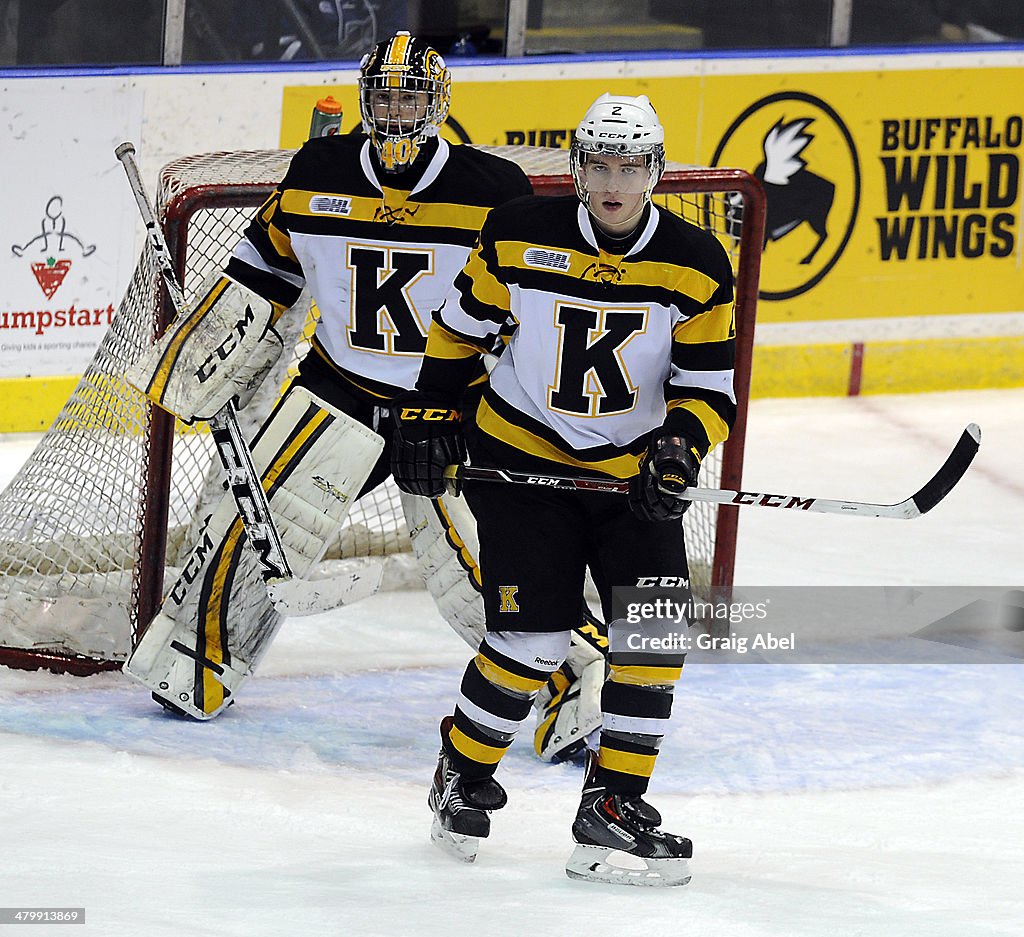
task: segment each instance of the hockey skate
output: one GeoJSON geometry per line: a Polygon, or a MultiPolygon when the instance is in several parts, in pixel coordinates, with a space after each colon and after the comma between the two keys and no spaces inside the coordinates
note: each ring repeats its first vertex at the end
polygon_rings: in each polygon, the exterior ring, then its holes
{"type": "Polygon", "coordinates": [[[572,828],[573,841],[577,844],[566,865],[566,873],[570,878],[612,884],[646,886],[673,886],[686,884],[692,879],[688,861],[692,856],[692,844],[689,839],[664,832],[660,829],[661,815],[638,795],[616,793],[591,783],[592,773],[588,773],[579,809],[572,828]]]}
{"type": "MultiPolygon", "coordinates": [[[[435,773],[427,802],[434,815],[431,831],[431,841],[461,861],[473,862],[478,854],[479,840],[488,836],[490,829],[490,812],[504,807],[507,802],[506,792],[494,778],[466,779],[456,770],[442,743],[435,773]]],[[[452,721],[451,717],[445,717],[441,725],[442,739],[446,737],[452,721]]]]}

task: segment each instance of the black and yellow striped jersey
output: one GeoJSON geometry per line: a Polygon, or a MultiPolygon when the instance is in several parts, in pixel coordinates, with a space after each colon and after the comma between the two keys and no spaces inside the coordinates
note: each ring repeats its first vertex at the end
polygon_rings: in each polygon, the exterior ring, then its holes
{"type": "Polygon", "coordinates": [[[532,191],[529,181],[517,164],[465,146],[451,146],[441,138],[424,153],[411,170],[395,174],[377,173],[365,137],[333,136],[312,139],[294,156],[283,181],[255,215],[224,272],[280,307],[292,307],[306,285],[320,310],[312,347],[363,397],[388,399],[415,384],[432,312],[440,306],[455,277],[465,263],[491,208],[532,191]]]}
{"type": "Polygon", "coordinates": [[[634,475],[652,431],[663,425],[687,437],[701,455],[726,438],[735,417],[733,274],[726,251],[713,235],[656,206],[652,206],[631,246],[620,255],[603,250],[585,208],[573,197],[533,197],[515,201],[490,213],[479,242],[432,323],[417,389],[454,401],[480,354],[506,341],[476,415],[484,458],[497,456],[539,470],[538,461],[558,464],[559,471],[598,472],[622,479],[634,475]]]}

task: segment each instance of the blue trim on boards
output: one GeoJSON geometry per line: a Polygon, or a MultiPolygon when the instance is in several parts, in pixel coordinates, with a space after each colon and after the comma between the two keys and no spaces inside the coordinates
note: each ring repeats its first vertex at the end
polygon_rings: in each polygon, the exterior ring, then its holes
{"type": "MultiPolygon", "coordinates": [[[[1009,43],[947,44],[912,46],[871,46],[836,48],[703,50],[633,52],[627,55],[623,52],[535,55],[512,58],[446,56],[448,66],[501,66],[535,64],[558,64],[617,61],[633,63],[654,61],[734,59],[763,59],[851,57],[873,57],[899,55],[914,56],[944,54],[987,54],[1003,52],[1024,52],[1024,42],[1009,43]]],[[[168,67],[157,65],[133,66],[113,66],[25,67],[0,69],[0,79],[55,77],[119,77],[144,75],[285,73],[290,72],[354,71],[358,69],[358,60],[325,60],[317,62],[203,63],[168,67]]]]}

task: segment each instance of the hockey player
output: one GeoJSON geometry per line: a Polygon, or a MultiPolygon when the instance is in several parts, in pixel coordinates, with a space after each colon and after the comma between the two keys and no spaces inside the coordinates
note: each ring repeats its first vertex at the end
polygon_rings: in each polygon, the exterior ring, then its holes
{"type": "MultiPolygon", "coordinates": [[[[438,135],[450,103],[450,74],[439,54],[421,39],[402,33],[376,46],[360,65],[359,94],[364,135],[314,138],[295,155],[283,181],[254,217],[223,272],[205,284],[190,316],[181,318],[135,371],[132,378],[155,401],[187,421],[209,418],[233,397],[247,398],[281,349],[272,326],[307,286],[319,309],[319,322],[297,376],[252,444],[258,467],[275,482],[267,490],[289,556],[298,560],[297,575],[317,561],[333,531],[325,506],[344,511],[356,494],[373,489],[390,474],[389,454],[357,456],[366,442],[335,414],[344,414],[390,439],[390,400],[413,384],[426,341],[430,312],[440,304],[476,240],[485,216],[494,206],[532,191],[518,165],[468,147],[451,147],[438,135]],[[325,497],[325,480],[356,472],[350,499],[325,497]],[[256,320],[236,345],[225,344],[225,337],[252,316],[256,320]],[[215,349],[232,348],[216,369],[198,367],[215,349]]],[[[126,666],[165,706],[200,720],[224,711],[269,645],[282,619],[266,597],[231,498],[226,498],[198,535],[191,557],[126,666]]],[[[443,615],[473,647],[483,634],[483,616],[473,557],[450,546],[472,521],[459,503],[437,504],[410,498],[405,503],[422,568],[443,615]]],[[[590,644],[579,635],[573,658],[552,681],[542,752],[546,758],[575,750],[600,718],[594,690],[585,708],[578,692],[568,691],[568,667],[597,659],[591,673],[603,672],[603,657],[593,648],[602,638],[590,624],[590,644]],[[556,715],[567,728],[553,732],[556,715]]]]}
{"type": "Polygon", "coordinates": [[[659,813],[643,800],[669,716],[683,655],[630,648],[628,623],[612,617],[612,589],[656,577],[687,581],[681,517],[689,502],[678,495],[696,480],[699,464],[710,448],[724,440],[734,419],[732,273],[726,252],[713,236],[652,204],[651,196],[664,168],[664,130],[647,98],[603,95],[591,106],[574,134],[569,157],[578,197],[526,198],[493,210],[469,259],[433,320],[416,389],[397,400],[393,476],[404,490],[432,498],[444,492],[446,464],[463,461],[467,450],[455,411],[480,357],[499,336],[506,343],[483,394],[467,449],[474,464],[548,474],[597,474],[631,481],[628,499],[602,493],[466,482],[465,494],[477,519],[488,633],[465,671],[454,713],[441,723],[441,752],[429,795],[435,841],[470,862],[490,828],[490,813],[507,803],[494,771],[530,710],[532,698],[564,660],[570,640],[564,626],[579,610],[581,582],[589,565],[610,626],[609,678],[602,691],[603,725],[598,753],[591,759],[572,833],[576,845],[566,867],[571,877],[623,884],[672,885],[689,882],[690,840],[661,831],[659,813]]]}

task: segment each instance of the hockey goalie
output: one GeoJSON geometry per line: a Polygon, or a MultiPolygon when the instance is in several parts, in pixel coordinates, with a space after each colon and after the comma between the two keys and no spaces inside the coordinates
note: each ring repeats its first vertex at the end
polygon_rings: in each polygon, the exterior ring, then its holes
{"type": "MultiPolygon", "coordinates": [[[[290,566],[297,577],[312,571],[355,500],[380,485],[390,473],[391,402],[415,383],[431,319],[469,255],[490,209],[532,191],[518,165],[467,146],[452,147],[438,134],[449,107],[451,76],[438,52],[406,32],[377,45],[360,65],[359,92],[363,134],[315,138],[299,149],[279,186],[254,216],[223,271],[207,280],[161,339],[131,370],[128,379],[155,403],[189,423],[213,419],[227,405],[245,406],[284,348],[277,327],[307,289],[319,313],[309,352],[252,441],[252,457],[290,566]]],[[[227,493],[196,531],[183,570],[126,664],[125,672],[145,685],[163,706],[196,719],[211,719],[230,705],[263,656],[289,609],[268,596],[237,500],[227,493]]],[[[431,501],[405,497],[402,502],[421,574],[443,617],[475,650],[485,634],[473,517],[460,497],[431,501]]],[[[537,754],[548,761],[580,755],[601,721],[599,697],[605,674],[603,624],[586,616],[573,631],[572,653],[538,696],[537,754]]],[[[487,374],[482,368],[469,394],[478,394],[487,374]]]]}

